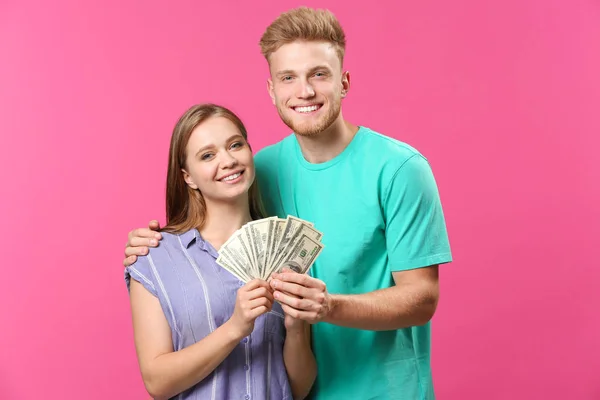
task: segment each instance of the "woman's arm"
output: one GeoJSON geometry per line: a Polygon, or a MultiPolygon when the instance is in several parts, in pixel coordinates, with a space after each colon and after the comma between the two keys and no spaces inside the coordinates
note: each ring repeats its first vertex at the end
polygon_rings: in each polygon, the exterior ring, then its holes
{"type": "Polygon", "coordinates": [[[265,285],[257,281],[253,281],[239,289],[234,313],[228,321],[200,341],[177,352],[173,351],[171,331],[158,299],[147,291],[139,282],[131,280],[130,297],[132,312],[135,345],[142,376],[147,391],[154,399],[167,399],[190,388],[208,376],[231,352],[241,339],[252,332],[256,317],[271,310],[272,298],[265,285]]]}
{"type": "Polygon", "coordinates": [[[296,320],[286,315],[286,328],[287,332],[283,352],[284,362],[287,372],[294,399],[304,399],[308,394],[316,378],[317,372],[316,360],[311,348],[310,325],[304,321],[296,320]]]}

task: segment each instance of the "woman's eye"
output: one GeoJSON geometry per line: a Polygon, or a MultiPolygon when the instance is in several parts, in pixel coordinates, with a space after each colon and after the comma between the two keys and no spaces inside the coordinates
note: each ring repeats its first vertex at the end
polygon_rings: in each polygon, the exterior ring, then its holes
{"type": "Polygon", "coordinates": [[[243,143],[241,142],[236,142],[232,144],[231,147],[232,148],[238,148],[243,146],[243,143]]]}
{"type": "Polygon", "coordinates": [[[206,153],[201,156],[201,160],[207,160],[211,158],[212,156],[212,154],[210,153],[206,153]]]}

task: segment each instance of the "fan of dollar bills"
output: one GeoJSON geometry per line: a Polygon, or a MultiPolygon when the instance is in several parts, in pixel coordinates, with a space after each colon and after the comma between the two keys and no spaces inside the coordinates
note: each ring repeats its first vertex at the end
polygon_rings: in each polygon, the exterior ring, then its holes
{"type": "Polygon", "coordinates": [[[217,263],[244,282],[248,282],[253,279],[259,279],[268,280],[272,273],[286,267],[299,273],[307,273],[324,246],[321,242],[322,233],[315,229],[312,223],[289,215],[286,219],[271,217],[253,221],[246,224],[234,233],[220,249],[217,263]]]}

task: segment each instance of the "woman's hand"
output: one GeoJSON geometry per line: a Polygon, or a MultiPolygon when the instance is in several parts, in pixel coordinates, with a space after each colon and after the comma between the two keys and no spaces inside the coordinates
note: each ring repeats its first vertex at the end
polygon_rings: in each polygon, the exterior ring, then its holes
{"type": "Polygon", "coordinates": [[[259,279],[254,279],[238,289],[234,311],[228,322],[233,330],[235,335],[241,339],[249,335],[254,330],[254,323],[257,317],[270,311],[274,300],[272,290],[267,282],[259,279]]]}

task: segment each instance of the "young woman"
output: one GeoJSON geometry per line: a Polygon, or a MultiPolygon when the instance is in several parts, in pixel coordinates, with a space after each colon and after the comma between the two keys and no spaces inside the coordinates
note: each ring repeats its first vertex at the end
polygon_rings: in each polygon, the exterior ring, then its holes
{"type": "Polygon", "coordinates": [[[316,375],[316,365],[310,346],[310,329],[304,322],[285,315],[280,305],[274,301],[271,288],[266,281],[254,280],[245,284],[216,263],[220,246],[238,229],[247,222],[264,217],[255,181],[253,157],[248,141],[246,129],[238,117],[229,110],[213,104],[192,106],[179,120],[174,129],[170,146],[166,198],[167,224],[163,229],[160,244],[126,268],[125,277],[130,292],[135,344],[142,376],[147,390],[153,398],[202,399],[270,399],[274,400],[303,398],[308,394],[316,375]]]}

